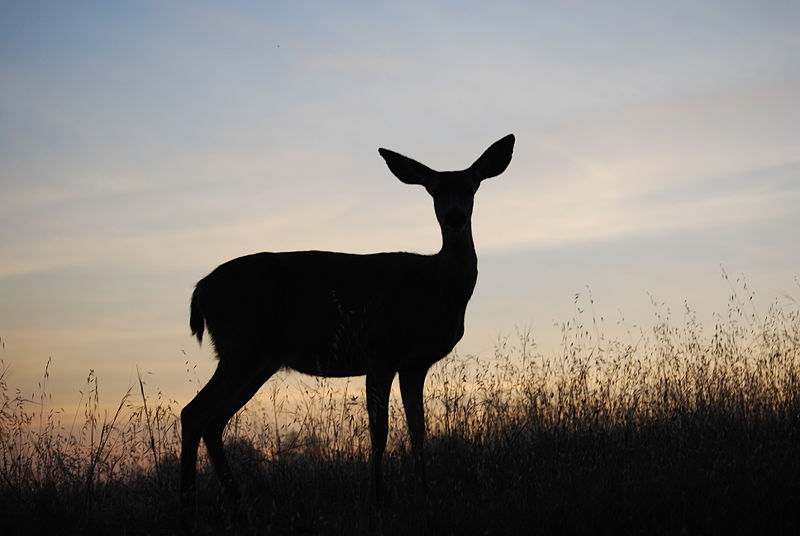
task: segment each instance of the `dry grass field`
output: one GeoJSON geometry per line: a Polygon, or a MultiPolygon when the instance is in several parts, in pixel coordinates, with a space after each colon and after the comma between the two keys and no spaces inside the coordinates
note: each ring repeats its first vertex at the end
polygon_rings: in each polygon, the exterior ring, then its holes
{"type": "MultiPolygon", "coordinates": [[[[428,493],[415,489],[400,402],[392,399],[390,447],[385,462],[385,502],[376,512],[366,501],[368,434],[362,389],[306,377],[295,388],[280,374],[231,423],[226,432],[228,451],[244,491],[239,507],[225,506],[216,478],[202,455],[198,481],[199,533],[204,534],[785,534],[800,534],[800,310],[795,302],[773,307],[760,315],[734,294],[727,310],[711,325],[701,325],[687,307],[677,323],[657,306],[652,328],[629,330],[625,337],[607,339],[600,320],[577,307],[575,318],[561,325],[563,341],[556,355],[542,355],[529,332],[498,341],[493,359],[451,356],[433,368],[426,387],[428,422],[428,493]]],[[[178,532],[179,407],[164,394],[148,392],[146,383],[137,384],[120,400],[117,412],[101,412],[96,377],[90,373],[83,389],[82,408],[74,415],[57,412],[48,405],[48,375],[45,371],[38,400],[25,399],[3,369],[0,378],[0,530],[5,534],[172,534],[178,532]]]]}

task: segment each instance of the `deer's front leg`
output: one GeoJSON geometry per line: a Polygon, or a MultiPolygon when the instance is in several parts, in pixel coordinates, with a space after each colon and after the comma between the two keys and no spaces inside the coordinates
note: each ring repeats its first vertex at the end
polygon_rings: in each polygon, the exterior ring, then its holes
{"type": "Polygon", "coordinates": [[[416,478],[424,492],[427,487],[425,475],[424,445],[425,439],[425,419],[423,397],[423,389],[428,367],[428,365],[401,370],[399,376],[402,399],[407,421],[416,478]]]}
{"type": "Polygon", "coordinates": [[[367,404],[371,440],[370,473],[370,496],[376,505],[380,505],[381,493],[381,473],[382,457],[386,446],[388,431],[388,409],[389,395],[394,372],[377,371],[368,373],[366,378],[367,404]]]}

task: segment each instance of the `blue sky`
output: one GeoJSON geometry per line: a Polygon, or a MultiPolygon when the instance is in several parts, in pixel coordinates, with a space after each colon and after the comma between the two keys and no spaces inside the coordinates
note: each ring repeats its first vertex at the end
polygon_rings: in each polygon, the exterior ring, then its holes
{"type": "Polygon", "coordinates": [[[425,190],[404,185],[388,174],[376,148],[392,148],[439,169],[465,168],[493,141],[512,131],[518,139],[510,170],[481,187],[473,220],[481,271],[460,352],[491,357],[494,340],[518,326],[530,326],[545,352],[557,343],[556,323],[574,314],[574,295],[591,291],[601,315],[647,326],[653,321],[652,297],[679,312],[685,300],[706,319],[725,308],[730,289],[720,272],[745,275],[761,309],[774,301],[799,300],[800,162],[800,8],[795,2],[338,2],[6,2],[0,2],[0,329],[14,384],[32,387],[51,355],[54,396],[68,406],[89,369],[95,369],[111,398],[122,393],[139,366],[168,394],[184,403],[193,392],[185,362],[204,380],[213,368],[208,347],[198,348],[187,332],[188,299],[193,283],[226,259],[261,250],[325,249],[358,252],[393,250],[435,252],[440,238],[425,190]]]}

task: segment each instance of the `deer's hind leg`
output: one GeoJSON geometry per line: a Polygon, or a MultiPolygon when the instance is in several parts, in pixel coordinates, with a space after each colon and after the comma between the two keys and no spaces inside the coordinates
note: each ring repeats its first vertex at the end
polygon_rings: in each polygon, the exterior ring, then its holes
{"type": "Polygon", "coordinates": [[[181,453],[181,496],[182,510],[181,515],[185,528],[191,524],[195,516],[197,452],[200,440],[208,424],[207,418],[215,403],[219,392],[223,392],[225,384],[230,382],[228,375],[224,373],[224,367],[220,363],[209,381],[187,405],[181,411],[182,442],[181,453]]]}
{"type": "Polygon", "coordinates": [[[221,483],[228,497],[237,500],[239,496],[239,491],[235,481],[224,451],[222,439],[224,428],[230,420],[256,393],[259,389],[278,369],[281,365],[271,362],[262,362],[256,370],[245,367],[241,367],[230,373],[235,378],[232,382],[229,390],[225,391],[217,406],[209,417],[208,423],[202,434],[209,456],[221,483]]]}
{"type": "Polygon", "coordinates": [[[187,494],[194,495],[197,452],[200,436],[205,441],[208,453],[220,481],[227,495],[234,499],[238,498],[238,489],[227,461],[222,444],[222,436],[225,426],[234,414],[247,403],[269,377],[277,371],[280,365],[272,361],[239,360],[235,361],[226,356],[222,356],[213,376],[198,394],[184,409],[181,415],[183,431],[182,454],[182,490],[187,494]]]}

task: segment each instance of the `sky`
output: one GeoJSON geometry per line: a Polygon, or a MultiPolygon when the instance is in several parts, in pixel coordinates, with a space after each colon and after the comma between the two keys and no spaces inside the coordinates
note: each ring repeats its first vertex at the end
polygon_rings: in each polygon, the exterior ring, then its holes
{"type": "Polygon", "coordinates": [[[529,328],[543,353],[558,353],[558,327],[591,299],[609,334],[628,326],[652,326],[656,309],[670,309],[679,323],[686,303],[706,322],[725,310],[737,278],[746,280],[759,315],[773,303],[795,308],[800,300],[800,210],[800,4],[788,1],[552,2],[203,2],[49,2],[1,0],[0,7],[0,355],[12,386],[34,394],[49,357],[53,405],[74,406],[89,369],[96,372],[106,404],[113,405],[142,371],[150,387],[183,404],[213,372],[212,348],[198,346],[188,331],[188,301],[194,283],[223,261],[253,252],[316,249],[353,252],[400,251],[435,253],[441,244],[430,198],[422,188],[403,185],[388,172],[376,148],[391,148],[439,170],[464,169],[494,141],[511,132],[517,137],[513,162],[504,174],[482,184],[472,220],[481,271],[458,352],[491,359],[498,339],[529,328]]]}

